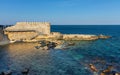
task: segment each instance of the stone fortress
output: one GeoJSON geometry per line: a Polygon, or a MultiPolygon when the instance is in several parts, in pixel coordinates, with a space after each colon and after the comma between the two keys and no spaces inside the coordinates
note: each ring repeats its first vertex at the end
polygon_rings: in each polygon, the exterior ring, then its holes
{"type": "Polygon", "coordinates": [[[15,26],[12,26],[5,29],[7,31],[35,31],[42,34],[50,34],[50,23],[48,22],[17,22],[15,26]]]}
{"type": "Polygon", "coordinates": [[[17,22],[16,25],[9,27],[7,27],[4,31],[4,32],[8,37],[10,41],[20,41],[31,40],[40,35],[49,35],[50,33],[50,23],[46,22],[17,22]]]}
{"type": "Polygon", "coordinates": [[[56,40],[95,40],[101,38],[109,38],[108,36],[100,35],[99,36],[95,35],[91,35],[77,34],[62,34],[58,32],[51,32],[50,29],[51,29],[50,27],[50,23],[48,22],[17,22],[16,25],[8,27],[4,29],[4,34],[6,34],[8,38],[11,42],[14,41],[14,42],[18,41],[29,42],[33,42],[43,40],[49,40],[47,39],[51,40],[49,39],[56,40]]]}

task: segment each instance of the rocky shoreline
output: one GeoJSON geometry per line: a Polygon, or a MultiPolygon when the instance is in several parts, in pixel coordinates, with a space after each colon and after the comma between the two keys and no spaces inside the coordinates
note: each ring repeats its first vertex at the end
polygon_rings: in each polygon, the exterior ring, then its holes
{"type": "Polygon", "coordinates": [[[39,39],[39,42],[37,39],[38,45],[34,47],[37,49],[47,50],[54,49],[63,49],[61,50],[67,49],[71,47],[76,46],[76,43],[73,41],[91,41],[101,39],[106,39],[110,38],[110,36],[100,35],[99,36],[93,35],[83,35],[75,34],[77,35],[74,34],[75,35],[71,34],[69,35],[65,35],[65,37],[61,39],[54,39],[56,38],[52,39],[49,38],[45,39],[39,39]],[[76,37],[77,36],[77,39],[76,37]],[[68,38],[65,38],[66,37],[68,38]]]}
{"type": "MultiPolygon", "coordinates": [[[[20,42],[36,42],[40,43],[42,40],[46,45],[49,41],[49,43],[55,43],[58,45],[56,46],[61,45],[65,42],[63,41],[89,41],[101,39],[106,39],[110,38],[110,36],[100,35],[96,36],[98,35],[91,35],[77,34],[58,34],[60,35],[56,34],[58,35],[51,35],[53,36],[49,35],[40,35],[37,37],[33,39],[29,40],[19,40],[13,41],[8,39],[7,38],[5,42],[5,40],[0,42],[0,45],[3,45],[11,43],[20,42]]],[[[73,43],[68,43],[69,45],[73,45],[73,43]]]]}
{"type": "MultiPolygon", "coordinates": [[[[111,36],[102,35],[102,34],[101,35],[87,35],[87,34],[60,34],[60,33],[55,35],[54,34],[51,34],[51,35],[40,35],[33,39],[30,40],[20,40],[20,41],[22,41],[22,42],[37,42],[37,41],[41,41],[41,40],[48,40],[48,41],[51,41],[51,40],[54,41],[55,40],[81,41],[82,40],[83,41],[84,40],[84,41],[92,41],[92,40],[98,40],[98,39],[108,39],[108,38],[111,38],[111,36]]],[[[16,42],[17,40],[15,41],[16,42]]],[[[19,40],[18,40],[19,41],[19,40]]]]}

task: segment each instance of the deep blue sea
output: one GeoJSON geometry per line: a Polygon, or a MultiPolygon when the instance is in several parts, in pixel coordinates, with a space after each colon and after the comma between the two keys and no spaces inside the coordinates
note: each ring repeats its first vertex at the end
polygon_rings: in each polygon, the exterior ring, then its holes
{"type": "Polygon", "coordinates": [[[51,50],[38,50],[34,48],[35,44],[36,43],[19,43],[11,44],[3,46],[0,47],[0,72],[9,70],[9,69],[13,71],[13,75],[21,75],[21,71],[25,68],[30,68],[30,72],[29,75],[99,75],[101,71],[108,67],[108,65],[113,65],[113,70],[117,72],[120,72],[120,26],[118,25],[52,25],[51,27],[51,31],[54,32],[60,32],[66,34],[95,34],[97,35],[102,34],[112,36],[112,38],[106,39],[101,39],[93,41],[73,41],[78,43],[77,44],[75,47],[71,47],[70,49],[63,50],[59,49],[51,50]],[[99,71],[96,73],[94,73],[90,70],[89,65],[90,64],[94,64],[99,71]]]}

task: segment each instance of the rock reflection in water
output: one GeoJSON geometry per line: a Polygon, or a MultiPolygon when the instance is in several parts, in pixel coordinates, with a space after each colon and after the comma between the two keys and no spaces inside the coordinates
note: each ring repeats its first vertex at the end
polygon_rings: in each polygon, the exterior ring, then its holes
{"type": "Polygon", "coordinates": [[[53,49],[49,50],[45,50],[37,49],[34,47],[38,44],[36,43],[17,43],[11,44],[1,47],[0,48],[0,61],[3,61],[1,62],[0,63],[0,71],[4,71],[9,70],[9,69],[13,71],[13,75],[19,74],[20,72],[20,75],[22,70],[23,72],[23,69],[28,68],[30,69],[29,73],[31,74],[29,75],[93,75],[93,71],[92,73],[89,67],[89,65],[90,63],[94,65],[98,70],[99,71],[98,74],[101,74],[99,73],[101,70],[105,70],[108,66],[109,65],[113,65],[115,71],[120,72],[120,65],[119,67],[120,62],[120,60],[119,62],[120,57],[118,54],[120,51],[114,48],[117,46],[110,46],[109,40],[98,40],[96,41],[83,41],[77,42],[75,45],[77,46],[73,46],[69,47],[72,49],[61,50],[57,49],[55,50],[53,49]]]}
{"type": "Polygon", "coordinates": [[[37,43],[14,43],[16,44],[12,44],[6,45],[7,46],[1,48],[1,50],[0,54],[1,58],[0,61],[3,61],[1,62],[0,63],[0,71],[7,71],[9,69],[13,71],[13,75],[15,75],[21,73],[21,71],[25,68],[29,68],[30,70],[30,75],[41,75],[39,74],[44,75],[63,75],[70,74],[67,72],[71,72],[75,74],[79,74],[81,71],[79,70],[82,70],[81,67],[77,67],[79,66],[77,65],[82,66],[74,60],[73,61],[72,57],[67,54],[66,55],[66,51],[60,50],[45,50],[35,49],[37,48],[33,47],[37,45],[37,43]]]}

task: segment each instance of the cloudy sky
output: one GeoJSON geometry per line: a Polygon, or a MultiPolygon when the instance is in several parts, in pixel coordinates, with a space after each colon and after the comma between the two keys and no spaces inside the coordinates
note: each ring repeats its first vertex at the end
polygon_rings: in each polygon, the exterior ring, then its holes
{"type": "Polygon", "coordinates": [[[14,24],[19,21],[43,21],[41,22],[48,21],[52,23],[50,24],[59,25],[77,25],[91,25],[95,24],[96,25],[113,24],[120,24],[120,0],[0,0],[0,24],[14,24]]]}

